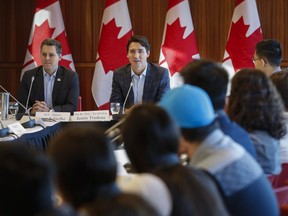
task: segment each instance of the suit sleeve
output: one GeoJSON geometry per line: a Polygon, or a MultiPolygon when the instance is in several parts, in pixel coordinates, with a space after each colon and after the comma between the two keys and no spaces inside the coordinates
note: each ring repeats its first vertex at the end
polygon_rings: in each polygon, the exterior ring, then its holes
{"type": "Polygon", "coordinates": [[[164,72],[162,73],[162,77],[161,77],[159,85],[157,91],[156,97],[156,101],[159,101],[164,94],[168,91],[170,90],[170,82],[169,73],[167,69],[165,68],[163,68],[164,72]]]}
{"type": "Polygon", "coordinates": [[[75,72],[73,72],[71,76],[70,83],[69,81],[68,87],[67,94],[63,104],[54,106],[53,109],[57,112],[70,112],[72,113],[77,110],[78,105],[79,93],[79,83],[78,74],[75,72]]]}
{"type": "Polygon", "coordinates": [[[112,90],[110,98],[110,102],[120,102],[122,106],[124,102],[124,98],[122,89],[121,85],[122,86],[124,85],[123,80],[125,78],[120,76],[122,75],[119,71],[115,71],[113,74],[112,86],[112,90]]]}

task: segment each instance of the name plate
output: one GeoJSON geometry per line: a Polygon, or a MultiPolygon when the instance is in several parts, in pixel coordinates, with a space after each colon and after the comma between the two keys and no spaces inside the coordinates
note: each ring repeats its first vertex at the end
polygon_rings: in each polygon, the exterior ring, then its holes
{"type": "Polygon", "coordinates": [[[21,122],[15,122],[17,123],[9,124],[8,127],[12,132],[18,136],[26,132],[26,129],[19,123],[21,122]]]}
{"type": "Polygon", "coordinates": [[[71,116],[70,112],[36,112],[36,117],[42,118],[43,121],[52,121],[50,120],[61,122],[69,122],[70,120],[70,116],[71,116]]]}
{"type": "Polygon", "coordinates": [[[71,121],[110,121],[110,117],[109,112],[108,110],[99,110],[97,111],[84,111],[74,112],[74,114],[75,115],[71,116],[71,121]]]}

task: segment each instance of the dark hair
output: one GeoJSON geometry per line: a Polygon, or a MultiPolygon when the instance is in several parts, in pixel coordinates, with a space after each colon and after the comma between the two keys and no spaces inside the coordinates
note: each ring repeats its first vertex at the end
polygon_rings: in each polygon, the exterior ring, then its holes
{"type": "Polygon", "coordinates": [[[40,49],[42,52],[42,49],[44,45],[49,46],[55,46],[57,54],[60,55],[62,54],[62,47],[60,42],[54,39],[50,38],[47,38],[49,39],[44,39],[46,40],[42,41],[40,49]]]}
{"type": "Polygon", "coordinates": [[[184,79],[184,83],[197,86],[201,88],[206,91],[210,98],[212,102],[213,106],[215,110],[223,109],[224,108],[228,82],[229,78],[227,71],[220,65],[215,62],[207,60],[195,60],[195,61],[188,63],[180,72],[184,79]]]}
{"type": "Polygon", "coordinates": [[[261,58],[265,59],[270,65],[275,66],[279,66],[281,65],[282,57],[282,51],[281,46],[279,41],[272,39],[266,39],[257,43],[255,50],[258,57],[261,58]]]}
{"type": "Polygon", "coordinates": [[[223,216],[228,214],[220,194],[216,185],[214,182],[206,172],[190,167],[185,167],[181,165],[174,166],[168,167],[154,173],[163,180],[169,189],[172,198],[173,206],[171,213],[171,215],[206,215],[213,216],[221,215],[223,216]]]}
{"type": "Polygon", "coordinates": [[[270,76],[270,80],[271,79],[273,83],[276,87],[282,98],[282,100],[287,111],[288,111],[288,72],[286,71],[279,71],[281,72],[274,73],[270,76]]]}
{"type": "Polygon", "coordinates": [[[230,94],[228,106],[228,115],[231,119],[239,124],[248,131],[261,130],[268,132],[273,138],[281,138],[286,132],[285,122],[283,114],[284,108],[280,96],[271,81],[262,71],[254,69],[243,69],[234,76],[232,80],[231,94],[230,94]]]}
{"type": "Polygon", "coordinates": [[[203,127],[193,128],[181,128],[181,134],[187,141],[194,142],[201,142],[212,132],[216,129],[219,128],[219,123],[215,120],[210,124],[208,125],[203,127]]]}
{"type": "Polygon", "coordinates": [[[132,42],[136,42],[140,43],[143,47],[145,47],[147,54],[150,50],[150,45],[147,38],[144,36],[137,35],[133,35],[129,40],[126,46],[127,53],[129,51],[129,47],[132,42]]]}
{"type": "Polygon", "coordinates": [[[57,176],[57,183],[60,193],[64,199],[72,204],[74,208],[78,208],[81,204],[93,201],[100,196],[101,191],[106,187],[108,191],[110,185],[114,184],[116,177],[116,167],[117,169],[116,161],[112,147],[107,137],[105,136],[103,131],[98,128],[86,128],[67,128],[60,132],[60,133],[51,143],[49,147],[49,154],[56,166],[57,176]]]}
{"type": "Polygon", "coordinates": [[[1,142],[0,149],[0,215],[19,215],[28,216],[36,214],[51,208],[53,207],[52,194],[53,196],[53,184],[54,170],[52,164],[44,154],[34,152],[22,143],[15,142],[17,143],[1,142]]]}
{"type": "Polygon", "coordinates": [[[124,193],[109,199],[105,199],[94,202],[86,205],[81,208],[80,212],[82,211],[83,212],[89,216],[117,216],[121,215],[126,216],[157,216],[159,215],[156,210],[152,207],[142,198],[136,195],[132,194],[124,194],[124,193]]]}
{"type": "Polygon", "coordinates": [[[166,112],[161,108],[151,104],[143,104],[134,107],[129,114],[123,125],[121,130],[122,132],[125,148],[128,156],[133,166],[137,172],[147,172],[165,165],[163,161],[161,161],[166,155],[173,154],[177,154],[179,141],[179,130],[166,112]]]}

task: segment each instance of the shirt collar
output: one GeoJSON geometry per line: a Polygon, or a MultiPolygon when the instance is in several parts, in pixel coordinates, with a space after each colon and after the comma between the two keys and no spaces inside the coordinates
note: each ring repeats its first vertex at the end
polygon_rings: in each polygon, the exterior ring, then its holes
{"type": "MultiPolygon", "coordinates": [[[[147,64],[145,69],[144,70],[140,75],[139,77],[144,76],[146,76],[147,70],[147,65],[149,64],[147,64]]],[[[133,70],[131,66],[131,77],[136,76],[138,76],[133,70]]]]}
{"type": "MultiPolygon", "coordinates": [[[[49,74],[44,70],[44,66],[42,69],[43,69],[43,77],[47,76],[46,75],[50,76],[50,74],[49,74]]],[[[56,76],[58,69],[58,67],[55,72],[51,75],[51,77],[56,77],[56,76]]]]}

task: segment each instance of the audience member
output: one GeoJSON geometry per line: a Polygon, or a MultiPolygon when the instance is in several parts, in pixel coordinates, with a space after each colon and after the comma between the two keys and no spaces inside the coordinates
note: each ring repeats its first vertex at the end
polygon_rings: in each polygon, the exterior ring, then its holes
{"type": "MultiPolygon", "coordinates": [[[[42,65],[33,69],[26,71],[23,76],[20,86],[18,95],[18,99],[27,109],[31,107],[31,114],[35,114],[37,112],[46,112],[50,111],[65,112],[72,112],[76,111],[78,105],[79,91],[79,82],[77,73],[66,68],[58,65],[62,55],[62,46],[56,39],[46,39],[41,43],[40,54],[42,65]],[[29,95],[30,90],[31,94],[29,95]]],[[[23,107],[19,106],[19,113],[25,112],[23,107]]]]}
{"type": "Polygon", "coordinates": [[[133,104],[137,104],[145,102],[158,102],[162,96],[166,91],[170,90],[170,82],[168,70],[164,68],[152,63],[147,61],[150,54],[150,45],[146,37],[142,36],[135,35],[130,38],[127,44],[127,57],[130,63],[120,68],[116,69],[113,75],[112,91],[110,99],[110,102],[120,102],[122,106],[125,100],[126,96],[128,97],[126,105],[127,108],[131,107],[133,104]],[[133,87],[130,93],[128,91],[130,87],[131,83],[133,83],[133,87]]]}
{"type": "Polygon", "coordinates": [[[181,87],[173,89],[160,100],[159,105],[165,109],[177,123],[180,127],[182,136],[180,140],[179,152],[187,154],[190,159],[189,166],[195,167],[206,170],[213,176],[218,184],[230,214],[233,215],[259,215],[266,216],[279,215],[279,210],[275,196],[271,186],[261,168],[253,158],[247,153],[243,147],[236,143],[229,137],[225,135],[219,128],[210,98],[205,91],[197,87],[185,84],[181,87]]]}
{"type": "Polygon", "coordinates": [[[281,99],[276,89],[273,85],[271,81],[262,71],[254,69],[244,69],[235,74],[232,80],[232,86],[227,111],[229,117],[247,130],[254,144],[256,151],[256,158],[266,174],[279,174],[281,170],[280,155],[279,139],[284,136],[286,132],[286,128],[283,113],[284,111],[281,99]]]}
{"type": "Polygon", "coordinates": [[[50,143],[49,154],[56,166],[56,183],[58,191],[63,200],[71,204],[75,209],[79,209],[84,204],[100,199],[108,199],[116,196],[120,194],[120,191],[115,183],[117,165],[112,146],[108,139],[105,136],[103,131],[99,129],[86,128],[69,128],[65,129],[50,143]]]}
{"type": "Polygon", "coordinates": [[[49,211],[53,212],[53,180],[54,172],[53,167],[49,160],[42,154],[33,152],[21,143],[10,143],[1,142],[0,149],[0,215],[11,216],[30,216],[49,211]]]}
{"type": "Polygon", "coordinates": [[[199,87],[206,91],[210,98],[215,111],[217,115],[217,120],[219,123],[220,128],[226,135],[230,136],[233,140],[241,145],[255,158],[256,155],[254,146],[247,132],[240,126],[236,123],[230,120],[226,113],[224,111],[227,89],[229,78],[227,71],[219,64],[212,61],[206,60],[197,60],[186,65],[180,72],[184,79],[184,83],[194,85],[199,87]]]}
{"type": "Polygon", "coordinates": [[[272,74],[277,72],[281,70],[282,55],[282,51],[280,42],[276,40],[272,39],[266,39],[257,43],[255,50],[254,56],[252,59],[256,69],[262,70],[267,76],[271,76],[272,74]]]}
{"type": "MultiPolygon", "coordinates": [[[[280,94],[285,108],[284,115],[285,120],[286,124],[286,131],[288,127],[288,72],[286,71],[280,71],[280,72],[272,74],[271,79],[280,94]]],[[[282,163],[288,163],[288,133],[286,133],[286,135],[280,139],[280,159],[282,163]]]]}
{"type": "Polygon", "coordinates": [[[117,184],[121,190],[126,193],[136,194],[141,197],[155,209],[156,209],[160,216],[165,216],[170,215],[172,207],[172,202],[170,192],[163,180],[155,175],[148,173],[142,173],[135,175],[137,174],[130,175],[127,179],[127,176],[117,176],[117,184]]]}
{"type": "Polygon", "coordinates": [[[132,165],[138,173],[150,172],[155,174],[162,178],[170,190],[172,197],[173,206],[171,215],[227,215],[226,210],[224,206],[220,195],[212,179],[203,171],[191,169],[187,167],[183,167],[180,163],[178,155],[179,131],[175,124],[164,110],[154,105],[145,104],[134,107],[123,124],[122,131],[125,149],[132,165]],[[171,173],[171,178],[168,177],[171,173]]]}

